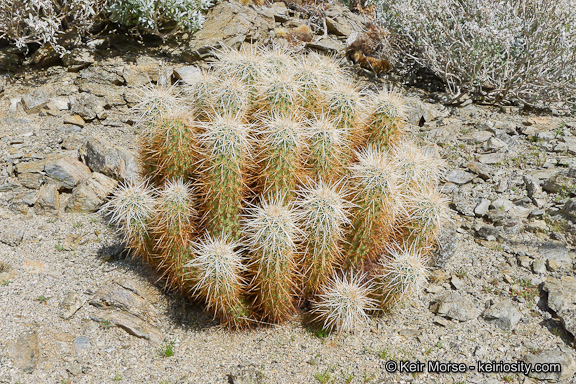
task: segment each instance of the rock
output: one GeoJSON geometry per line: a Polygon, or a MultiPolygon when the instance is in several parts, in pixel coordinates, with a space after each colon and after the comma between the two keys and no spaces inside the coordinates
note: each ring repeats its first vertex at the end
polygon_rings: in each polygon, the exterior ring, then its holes
{"type": "Polygon", "coordinates": [[[62,245],[64,251],[71,251],[76,250],[80,243],[82,239],[82,236],[77,234],[68,234],[65,239],[62,245]]]}
{"type": "Polygon", "coordinates": [[[73,116],[68,116],[64,117],[64,121],[63,119],[64,124],[68,124],[77,126],[82,127],[86,124],[85,123],[84,119],[82,119],[82,117],[78,115],[71,115],[73,116]]]}
{"type": "Polygon", "coordinates": [[[103,98],[94,95],[86,92],[82,92],[75,97],[71,102],[71,113],[78,115],[85,121],[91,121],[97,118],[97,114],[103,112],[105,107],[106,103],[103,98]]]}
{"type": "Polygon", "coordinates": [[[485,151],[495,151],[504,150],[508,148],[508,144],[501,140],[495,137],[491,137],[488,141],[485,142],[483,146],[482,146],[485,151]]]}
{"type": "Polygon", "coordinates": [[[101,66],[97,67],[89,67],[80,71],[75,81],[76,85],[82,85],[88,83],[93,83],[110,86],[109,85],[121,86],[126,85],[126,81],[121,72],[121,70],[113,66],[101,66]]]}
{"type": "Polygon", "coordinates": [[[89,337],[85,336],[77,336],[74,340],[74,347],[76,354],[80,355],[85,352],[89,350],[91,346],[91,340],[89,337]]]}
{"type": "Polygon", "coordinates": [[[461,140],[466,142],[479,143],[483,143],[487,141],[491,138],[493,137],[493,133],[488,131],[473,131],[465,134],[460,137],[461,140]]]}
{"type": "Polygon", "coordinates": [[[138,317],[125,312],[115,311],[106,311],[101,313],[97,316],[91,318],[99,323],[108,322],[112,325],[123,329],[128,333],[134,336],[148,340],[154,343],[158,343],[162,342],[163,338],[162,332],[157,328],[149,324],[138,317]]]}
{"type": "Polygon", "coordinates": [[[433,313],[450,319],[454,319],[462,322],[471,320],[477,317],[479,311],[476,309],[471,300],[462,294],[453,291],[449,291],[442,294],[432,302],[430,308],[433,313]]]}
{"type": "Polygon", "coordinates": [[[22,241],[25,232],[25,228],[9,228],[3,230],[0,233],[0,242],[10,246],[15,247],[19,245],[22,241]]]}
{"type": "Polygon", "coordinates": [[[465,287],[465,283],[459,278],[456,276],[452,276],[450,281],[453,288],[457,290],[461,290],[465,287]]]}
{"type": "Polygon", "coordinates": [[[19,68],[20,67],[19,60],[20,62],[18,55],[12,53],[4,52],[0,52],[0,68],[3,68],[9,71],[13,71],[19,68]]]}
{"type": "Polygon", "coordinates": [[[572,260],[570,256],[567,248],[562,242],[556,241],[543,242],[545,243],[540,244],[538,251],[540,255],[543,260],[552,260],[557,265],[562,268],[572,268],[572,260]]]}
{"type": "Polygon", "coordinates": [[[476,232],[478,236],[485,239],[489,241],[493,241],[497,240],[500,235],[500,233],[499,229],[493,227],[488,225],[482,225],[476,232]]]}
{"type": "Polygon", "coordinates": [[[545,365],[554,364],[560,364],[561,368],[560,372],[537,373],[533,371],[529,373],[529,376],[540,380],[559,381],[568,379],[571,379],[576,371],[576,363],[574,353],[568,348],[564,346],[559,346],[558,348],[550,350],[546,350],[536,354],[530,354],[525,357],[525,362],[532,365],[539,364],[545,365]]]}
{"type": "Polygon", "coordinates": [[[482,164],[478,162],[472,162],[468,165],[468,169],[473,172],[479,176],[484,180],[488,180],[492,177],[491,172],[492,174],[490,167],[486,165],[482,164]]]}
{"type": "Polygon", "coordinates": [[[34,189],[39,189],[41,186],[44,177],[42,174],[38,173],[21,173],[19,174],[18,175],[18,180],[21,184],[27,188],[34,189]]]}
{"type": "Polygon", "coordinates": [[[538,274],[542,274],[546,273],[546,268],[545,261],[541,259],[535,259],[532,264],[532,268],[533,272],[538,274]]]}
{"type": "Polygon", "coordinates": [[[326,11],[326,25],[329,33],[339,36],[348,36],[353,32],[363,32],[365,29],[365,21],[359,16],[353,13],[348,9],[343,7],[340,3],[332,3],[330,7],[326,11]]]}
{"type": "Polygon", "coordinates": [[[569,177],[561,174],[556,174],[550,178],[544,183],[543,188],[546,192],[557,193],[561,191],[571,191],[576,184],[576,178],[569,177]]]}
{"type": "Polygon", "coordinates": [[[481,217],[485,215],[487,213],[491,203],[491,201],[487,199],[482,199],[476,206],[474,209],[474,212],[476,216],[481,217]]]}
{"type": "Polygon", "coordinates": [[[478,161],[483,164],[503,164],[506,158],[505,154],[501,152],[498,152],[494,153],[481,155],[478,157],[478,161]]]}
{"type": "Polygon", "coordinates": [[[504,301],[500,301],[493,304],[482,313],[482,317],[489,323],[507,331],[514,329],[520,320],[522,316],[521,314],[511,301],[508,300],[504,301]]]}
{"type": "Polygon", "coordinates": [[[535,177],[528,175],[524,175],[523,178],[525,186],[527,191],[528,197],[533,198],[537,198],[541,196],[542,194],[542,190],[538,181],[535,177]]]}
{"type": "Polygon", "coordinates": [[[467,183],[471,181],[475,176],[472,174],[468,172],[458,169],[454,169],[448,173],[445,178],[447,182],[450,182],[455,184],[462,185],[467,183]]]}
{"type": "Polygon", "coordinates": [[[60,182],[65,189],[71,189],[77,186],[81,181],[90,177],[91,173],[90,169],[83,163],[76,159],[70,158],[62,158],[55,162],[54,164],[46,165],[44,170],[49,177],[60,182]]]}
{"type": "Polygon", "coordinates": [[[261,370],[254,366],[250,364],[246,365],[245,364],[241,364],[236,367],[232,369],[231,373],[228,376],[228,382],[231,384],[264,384],[264,376],[261,370]]]}
{"type": "Polygon", "coordinates": [[[258,13],[255,8],[235,2],[221,2],[209,10],[206,16],[202,28],[196,32],[190,42],[189,53],[192,60],[197,60],[210,56],[212,50],[225,46],[233,48],[238,48],[244,41],[251,41],[255,43],[265,39],[269,36],[270,31],[274,29],[275,25],[274,14],[270,11],[270,15],[258,13]]]}
{"type": "Polygon", "coordinates": [[[572,198],[566,202],[562,209],[562,212],[568,216],[574,219],[576,219],[576,198],[572,198]]]}
{"type": "Polygon", "coordinates": [[[290,18],[289,11],[284,2],[273,2],[270,6],[272,11],[274,14],[275,21],[278,22],[282,23],[288,21],[290,18]]]}
{"type": "Polygon", "coordinates": [[[106,140],[101,138],[91,137],[80,150],[80,158],[92,171],[100,173],[113,178],[119,181],[124,181],[135,180],[138,176],[138,166],[134,154],[130,151],[124,148],[113,145],[106,140]]]}
{"type": "Polygon", "coordinates": [[[176,79],[185,83],[191,84],[195,83],[197,79],[201,76],[202,73],[199,67],[193,66],[186,66],[174,69],[173,74],[176,79]]]}
{"type": "Polygon", "coordinates": [[[94,55],[90,49],[76,49],[70,52],[67,52],[62,58],[63,64],[67,67],[70,72],[77,72],[88,67],[95,62],[94,55]]]}
{"type": "Polygon", "coordinates": [[[39,190],[35,205],[35,210],[36,214],[58,215],[60,208],[60,200],[58,190],[58,185],[51,183],[45,184],[39,190]]]}
{"type": "Polygon", "coordinates": [[[409,97],[411,98],[406,98],[405,103],[406,109],[407,121],[412,124],[417,126],[419,125],[421,126],[427,122],[431,122],[441,117],[447,116],[447,111],[445,108],[443,111],[439,110],[437,106],[433,104],[426,103],[417,98],[409,97]]]}
{"type": "Polygon", "coordinates": [[[95,171],[89,178],[82,181],[74,190],[66,208],[67,212],[95,212],[100,208],[106,198],[114,189],[118,183],[117,181],[95,171]]]}
{"type": "Polygon", "coordinates": [[[137,289],[125,283],[114,282],[113,284],[104,286],[95,293],[94,298],[90,300],[90,304],[102,309],[111,309],[125,311],[142,318],[148,319],[155,311],[145,298],[140,295],[137,289]]]}
{"type": "Polygon", "coordinates": [[[77,363],[73,363],[66,369],[71,375],[76,376],[80,375],[82,372],[82,367],[81,365],[77,363]]]}
{"type": "Polygon", "coordinates": [[[66,320],[71,318],[84,304],[84,300],[75,292],[69,292],[65,297],[59,304],[60,311],[59,315],[62,319],[66,320]]]}
{"type": "Polygon", "coordinates": [[[26,331],[20,334],[16,340],[7,343],[6,348],[7,355],[13,362],[16,367],[27,373],[32,373],[36,366],[39,356],[39,339],[36,331],[26,331]]]}
{"type": "Polygon", "coordinates": [[[48,104],[50,100],[47,95],[45,91],[41,89],[35,89],[32,93],[25,95],[22,99],[22,103],[27,113],[35,113],[39,112],[42,108],[48,104]]]}
{"type": "Polygon", "coordinates": [[[442,268],[445,264],[455,253],[458,247],[458,238],[456,235],[456,231],[453,227],[451,229],[443,231],[439,237],[437,243],[438,249],[437,254],[434,260],[434,266],[438,268],[442,268]]]}
{"type": "Polygon", "coordinates": [[[544,283],[543,290],[548,293],[548,306],[560,319],[565,329],[574,336],[576,337],[576,277],[570,276],[564,276],[562,280],[550,279],[544,283]]]}
{"type": "Polygon", "coordinates": [[[330,37],[325,37],[327,38],[322,38],[316,41],[307,42],[305,46],[306,48],[329,53],[330,54],[336,54],[339,52],[343,51],[344,47],[342,43],[330,37]]]}
{"type": "Polygon", "coordinates": [[[66,151],[54,154],[48,155],[44,159],[36,161],[25,162],[16,164],[16,173],[40,173],[44,171],[45,166],[54,162],[64,157],[77,158],[78,151],[72,150],[70,151],[66,151]]]}
{"type": "Polygon", "coordinates": [[[491,207],[497,210],[501,210],[502,211],[507,212],[514,207],[514,204],[509,200],[502,198],[498,198],[500,199],[497,199],[491,203],[491,207]]]}

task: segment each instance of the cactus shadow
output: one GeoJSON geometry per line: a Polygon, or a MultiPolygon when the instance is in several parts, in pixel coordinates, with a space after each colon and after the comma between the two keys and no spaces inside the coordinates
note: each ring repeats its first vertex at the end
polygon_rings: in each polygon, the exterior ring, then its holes
{"type": "Polygon", "coordinates": [[[165,282],[154,269],[141,260],[138,255],[133,254],[121,240],[108,245],[104,245],[97,250],[97,257],[103,262],[108,263],[112,266],[125,272],[134,274],[159,289],[166,298],[168,306],[165,314],[173,325],[178,327],[185,331],[198,331],[218,327],[220,324],[204,312],[200,303],[189,298],[184,297],[177,292],[167,289],[165,282]]]}

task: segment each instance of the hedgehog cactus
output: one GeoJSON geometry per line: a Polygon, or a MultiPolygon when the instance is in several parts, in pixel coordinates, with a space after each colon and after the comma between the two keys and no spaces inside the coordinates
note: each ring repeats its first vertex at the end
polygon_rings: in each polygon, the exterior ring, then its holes
{"type": "Polygon", "coordinates": [[[128,246],[156,269],[169,287],[205,303],[207,311],[229,328],[240,328],[263,322],[281,323],[291,318],[299,308],[310,307],[316,320],[328,329],[352,331],[367,321],[369,313],[392,306],[404,297],[417,296],[426,280],[426,264],[448,212],[445,202],[436,190],[443,163],[408,140],[403,129],[405,113],[401,97],[392,91],[366,92],[353,82],[336,60],[316,54],[295,57],[280,49],[265,49],[246,46],[239,50],[223,49],[216,53],[217,60],[185,84],[144,90],[142,102],[137,106],[142,128],[139,155],[143,177],[149,183],[122,186],[107,205],[113,222],[123,228],[128,246]]]}
{"type": "Polygon", "coordinates": [[[253,289],[256,294],[256,300],[255,304],[266,320],[273,322],[279,322],[288,318],[294,311],[294,295],[296,290],[297,256],[297,250],[296,243],[300,236],[298,225],[298,214],[294,209],[282,203],[283,197],[271,200],[251,209],[250,215],[246,222],[247,237],[252,250],[253,282],[253,289]]]}
{"type": "Polygon", "coordinates": [[[240,244],[230,241],[225,235],[214,239],[208,235],[206,239],[202,239],[192,244],[194,258],[185,265],[189,270],[189,280],[193,285],[192,294],[206,302],[207,308],[224,323],[233,328],[241,328],[250,323],[250,311],[245,298],[245,283],[243,277],[246,267],[243,262],[243,258],[239,251],[240,244]]]}

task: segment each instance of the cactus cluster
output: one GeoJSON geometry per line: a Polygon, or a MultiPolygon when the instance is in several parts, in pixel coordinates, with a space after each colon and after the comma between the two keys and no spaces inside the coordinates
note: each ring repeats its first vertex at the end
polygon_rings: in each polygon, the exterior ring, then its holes
{"type": "Polygon", "coordinates": [[[406,297],[418,295],[427,277],[427,264],[447,212],[447,205],[436,189],[442,166],[441,160],[411,142],[404,132],[405,115],[402,97],[386,90],[375,92],[361,91],[336,60],[312,53],[295,57],[277,48],[259,49],[249,46],[238,50],[222,50],[208,70],[199,71],[195,79],[171,88],[147,91],[138,108],[141,113],[140,159],[143,183],[120,186],[107,205],[114,223],[122,227],[131,250],[156,269],[167,287],[203,303],[207,311],[229,328],[241,328],[263,323],[281,323],[292,318],[299,309],[310,309],[311,319],[329,330],[351,331],[363,325],[375,311],[386,309],[406,297]]]}

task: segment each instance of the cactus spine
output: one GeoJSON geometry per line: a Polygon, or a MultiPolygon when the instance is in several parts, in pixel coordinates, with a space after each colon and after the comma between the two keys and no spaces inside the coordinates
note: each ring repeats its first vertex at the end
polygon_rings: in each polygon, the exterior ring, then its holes
{"type": "Polygon", "coordinates": [[[405,114],[403,101],[399,98],[397,94],[386,90],[383,90],[373,97],[369,106],[368,116],[366,121],[368,128],[369,138],[369,142],[381,150],[388,150],[401,136],[403,127],[405,123],[405,114]]]}

